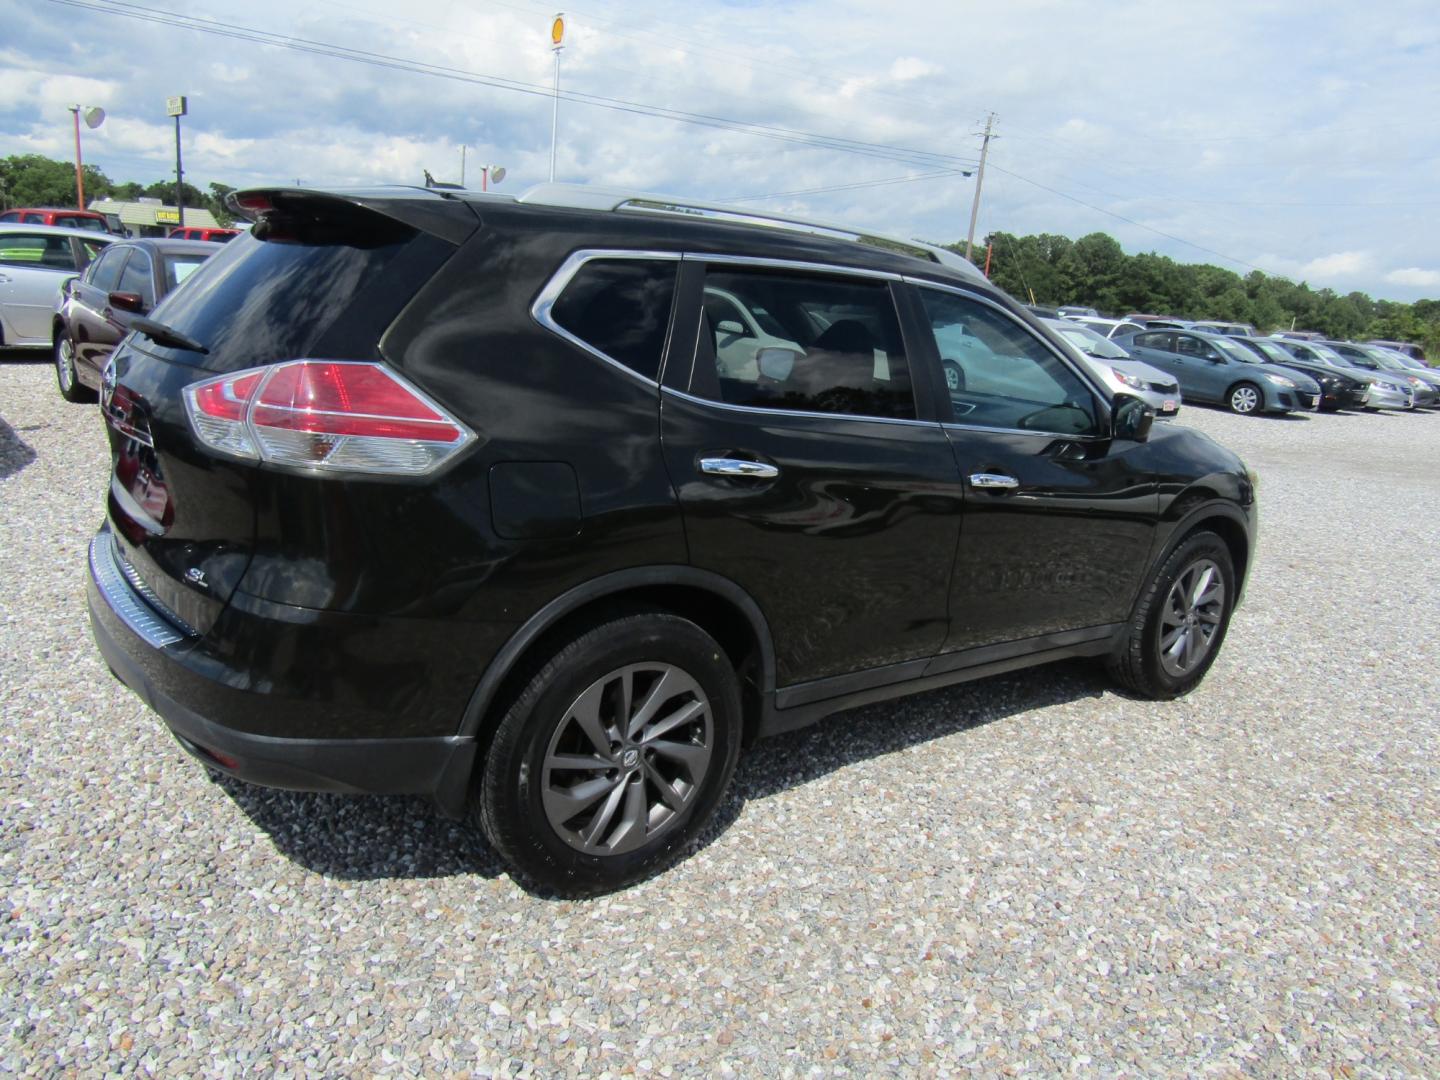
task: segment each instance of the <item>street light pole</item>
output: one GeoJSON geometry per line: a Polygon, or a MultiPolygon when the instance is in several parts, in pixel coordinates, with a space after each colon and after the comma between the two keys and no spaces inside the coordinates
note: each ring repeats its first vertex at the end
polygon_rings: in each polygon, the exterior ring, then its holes
{"type": "Polygon", "coordinates": [[[76,179],[77,209],[86,209],[83,182],[83,169],[80,133],[80,121],[83,108],[86,125],[93,130],[105,120],[104,110],[98,107],[84,107],[78,104],[69,107],[74,120],[75,161],[76,179]]]}
{"type": "Polygon", "coordinates": [[[558,133],[558,111],[560,68],[560,54],[563,49],[564,23],[564,12],[554,15],[551,28],[552,50],[554,57],[554,70],[552,104],[552,138],[550,158],[549,180],[552,184],[555,180],[556,153],[558,133]]]}
{"type": "Polygon", "coordinates": [[[965,257],[967,261],[971,260],[975,233],[989,143],[992,137],[992,129],[995,115],[992,111],[987,117],[983,139],[970,220],[965,250],[965,257]]]}
{"type": "Polygon", "coordinates": [[[70,106],[73,115],[74,125],[75,157],[75,169],[77,200],[77,209],[85,210],[85,203],[83,183],[83,172],[80,137],[80,105],[70,106]]]}

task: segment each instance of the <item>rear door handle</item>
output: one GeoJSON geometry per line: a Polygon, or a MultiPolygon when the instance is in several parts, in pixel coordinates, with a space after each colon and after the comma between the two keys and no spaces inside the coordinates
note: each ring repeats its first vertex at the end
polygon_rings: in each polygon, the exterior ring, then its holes
{"type": "Polygon", "coordinates": [[[971,487],[990,490],[1013,490],[1019,488],[1019,481],[1014,477],[1003,474],[982,472],[969,475],[971,487]]]}
{"type": "Polygon", "coordinates": [[[779,470],[776,466],[761,462],[741,459],[717,457],[700,459],[699,464],[700,470],[703,474],[737,478],[772,479],[779,476],[779,470]]]}

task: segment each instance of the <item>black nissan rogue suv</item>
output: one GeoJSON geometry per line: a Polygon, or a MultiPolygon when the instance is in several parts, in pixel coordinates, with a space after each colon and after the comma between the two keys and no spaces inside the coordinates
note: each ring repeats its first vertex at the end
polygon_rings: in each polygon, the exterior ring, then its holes
{"type": "Polygon", "coordinates": [[[89,603],[96,640],[111,669],[162,716],[183,746],[213,770],[264,785],[331,792],[426,793],[449,815],[471,815],[510,865],[541,889],[582,896],[632,883],[679,857],[721,800],[743,745],[848,707],[1069,656],[1100,657],[1133,693],[1164,699],[1190,691],[1215,659],[1250,565],[1255,510],[1252,478],[1236,456],[1186,426],[1157,426],[1139,399],[1110,396],[1051,333],[954,255],[926,245],[672,201],[545,186],[518,198],[411,189],[242,191],[231,200],[255,226],[215,255],[124,340],[104,372],[102,406],[114,455],[107,519],[89,550],[89,603]]]}

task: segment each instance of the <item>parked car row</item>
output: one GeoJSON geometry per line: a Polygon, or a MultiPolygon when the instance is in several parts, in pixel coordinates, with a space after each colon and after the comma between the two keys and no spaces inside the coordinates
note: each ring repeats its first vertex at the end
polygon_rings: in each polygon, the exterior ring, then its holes
{"type": "Polygon", "coordinates": [[[221,247],[218,243],[174,238],[124,240],[93,228],[7,222],[0,224],[0,348],[53,349],[61,393],[70,400],[82,400],[98,383],[98,369],[108,351],[127,331],[132,318],[144,315],[197,265],[221,247]],[[76,321],[82,307],[92,315],[76,321]]]}
{"type": "MultiPolygon", "coordinates": [[[[1226,406],[1239,413],[1280,413],[1311,410],[1424,408],[1440,406],[1440,372],[1427,366],[1421,346],[1395,341],[1341,342],[1310,331],[1285,331],[1263,338],[1251,324],[1187,319],[1132,311],[1120,319],[1080,313],[1088,308],[1029,308],[1051,327],[1070,322],[1118,347],[1124,357],[1144,363],[1174,378],[1185,398],[1226,406]]],[[[1066,336],[1090,356],[1113,356],[1073,332],[1066,336]]]]}

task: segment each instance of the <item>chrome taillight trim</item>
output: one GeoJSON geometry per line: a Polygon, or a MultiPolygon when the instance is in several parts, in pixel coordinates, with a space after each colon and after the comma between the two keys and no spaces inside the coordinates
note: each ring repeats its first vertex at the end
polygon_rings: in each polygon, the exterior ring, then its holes
{"type": "Polygon", "coordinates": [[[113,536],[107,529],[92,539],[89,550],[89,562],[92,577],[101,595],[117,617],[151,647],[162,648],[186,640],[186,635],[159,614],[131,585],[119,564],[118,553],[113,536]]]}

